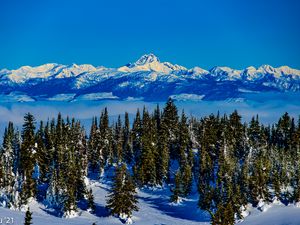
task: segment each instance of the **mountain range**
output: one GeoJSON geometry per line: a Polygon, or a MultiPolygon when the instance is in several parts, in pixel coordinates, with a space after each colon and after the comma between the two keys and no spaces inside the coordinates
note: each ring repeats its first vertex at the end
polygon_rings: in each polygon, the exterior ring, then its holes
{"type": "Polygon", "coordinates": [[[0,101],[37,101],[41,100],[56,101],[70,101],[91,100],[114,99],[124,100],[133,99],[142,99],[146,101],[161,101],[166,100],[170,96],[176,99],[207,100],[243,99],[246,94],[253,94],[271,92],[284,93],[288,92],[299,93],[300,97],[300,70],[294,69],[287,66],[283,66],[276,68],[269,65],[263,65],[258,68],[250,67],[242,70],[238,70],[227,67],[215,67],[209,70],[205,70],[199,67],[188,69],[182,66],[166,62],[162,62],[153,54],[148,54],[143,56],[134,63],[130,63],[118,68],[95,67],[87,64],[79,65],[44,64],[36,67],[24,66],[15,70],[10,70],[4,69],[0,70],[0,101]]]}

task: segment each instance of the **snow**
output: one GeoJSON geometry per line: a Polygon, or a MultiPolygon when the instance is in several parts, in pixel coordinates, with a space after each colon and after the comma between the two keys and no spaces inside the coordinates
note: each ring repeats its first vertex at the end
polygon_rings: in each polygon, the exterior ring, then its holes
{"type": "Polygon", "coordinates": [[[260,199],[257,207],[257,208],[263,212],[265,212],[271,207],[270,204],[269,204],[265,202],[261,199],[261,201],[260,199]]]}
{"type": "Polygon", "coordinates": [[[0,93],[0,102],[34,102],[35,100],[29,96],[24,93],[18,92],[11,92],[10,94],[6,95],[1,95],[0,93]]]}
{"type": "Polygon", "coordinates": [[[79,216],[77,212],[75,210],[71,210],[71,211],[64,213],[63,217],[69,219],[74,218],[79,216]]]}
{"type": "MultiPolygon", "coordinates": [[[[168,186],[163,189],[143,189],[138,192],[139,201],[138,205],[140,209],[138,212],[134,212],[132,218],[128,218],[125,214],[121,219],[113,216],[109,216],[107,209],[105,208],[107,195],[111,184],[109,180],[103,178],[100,182],[90,179],[88,188],[92,188],[95,200],[96,210],[94,214],[88,212],[79,208],[77,212],[73,211],[64,217],[59,217],[56,212],[35,201],[31,201],[29,205],[30,210],[33,212],[33,224],[37,225],[64,224],[71,224],[75,225],[88,224],[94,223],[99,224],[113,225],[130,224],[150,225],[157,224],[180,225],[184,224],[189,225],[208,225],[209,218],[207,214],[197,209],[197,195],[192,196],[191,198],[186,200],[179,206],[173,206],[169,204],[169,198],[170,192],[168,186]]],[[[6,216],[14,218],[15,224],[22,224],[24,219],[24,212],[10,210],[4,208],[0,208],[0,218],[6,216]]]]}
{"type": "MultiPolygon", "coordinates": [[[[88,181],[88,188],[92,188],[95,200],[96,210],[94,214],[80,208],[76,211],[73,211],[63,217],[59,217],[56,212],[46,207],[42,204],[33,200],[30,202],[29,207],[33,214],[33,224],[38,225],[63,224],[79,225],[84,224],[91,224],[95,222],[96,224],[117,225],[128,224],[151,225],[155,224],[176,225],[210,225],[208,213],[202,211],[197,208],[198,197],[196,193],[192,193],[191,197],[182,199],[181,204],[169,204],[170,191],[168,186],[160,188],[144,188],[138,191],[138,196],[139,202],[138,207],[141,209],[137,212],[134,212],[130,219],[125,215],[120,218],[113,216],[109,216],[107,209],[105,208],[106,200],[111,183],[105,176],[101,181],[91,180],[88,181]]],[[[288,206],[275,204],[270,204],[269,210],[262,212],[258,208],[254,208],[249,205],[242,215],[247,216],[237,224],[244,225],[257,225],[261,224],[268,225],[299,225],[300,217],[300,209],[293,205],[288,206]]],[[[23,224],[25,212],[27,208],[22,211],[12,210],[4,208],[0,208],[0,218],[9,217],[13,218],[15,224],[23,224]]]]}
{"type": "Polygon", "coordinates": [[[74,101],[83,101],[81,100],[85,101],[90,100],[95,101],[105,99],[118,99],[118,97],[113,95],[112,92],[101,92],[99,93],[93,93],[82,95],[76,98],[74,101]]]}
{"type": "Polygon", "coordinates": [[[264,212],[259,211],[261,210],[256,209],[252,209],[249,216],[245,218],[243,222],[239,223],[241,225],[299,225],[300,217],[300,209],[296,207],[293,205],[286,206],[282,205],[274,205],[266,211],[264,212]]]}
{"type": "Polygon", "coordinates": [[[181,101],[201,101],[204,97],[204,95],[189,94],[183,93],[184,94],[174,95],[169,96],[173,99],[181,101]]]}
{"type": "Polygon", "coordinates": [[[129,64],[125,66],[118,68],[118,71],[123,72],[127,72],[146,71],[152,71],[164,73],[168,74],[169,73],[175,70],[187,70],[184,66],[174,65],[168,62],[165,62],[161,63],[159,59],[155,55],[151,53],[152,54],[148,54],[144,55],[134,63],[129,64]]]}
{"type": "Polygon", "coordinates": [[[230,80],[239,79],[241,78],[241,72],[240,70],[236,70],[228,67],[215,67],[210,70],[211,75],[216,77],[218,81],[219,80],[228,79],[230,80]]]}
{"type": "Polygon", "coordinates": [[[76,94],[72,93],[68,94],[59,94],[55,95],[52,97],[48,98],[49,101],[71,101],[73,98],[74,100],[74,98],[76,94]]]}
{"type": "Polygon", "coordinates": [[[239,90],[247,90],[247,93],[284,92],[294,92],[299,94],[300,90],[300,70],[293,69],[287,66],[283,66],[276,68],[269,65],[264,65],[258,68],[253,67],[249,67],[243,70],[237,70],[224,66],[215,67],[208,71],[198,67],[190,69],[168,62],[161,62],[154,54],[149,54],[143,56],[135,62],[131,63],[119,68],[106,68],[102,66],[97,67],[87,64],[79,65],[75,64],[67,65],[63,65],[51,63],[35,67],[25,66],[15,70],[6,70],[4,69],[0,71],[0,97],[5,101],[37,101],[47,99],[50,101],[73,101],[72,95],[78,96],[84,94],[93,94],[82,99],[91,98],[103,99],[95,97],[95,93],[108,93],[112,92],[116,98],[125,99],[131,96],[138,98],[140,97],[146,100],[157,101],[165,100],[172,95],[177,95],[189,93],[193,99],[193,95],[204,96],[203,100],[223,100],[237,98],[242,98],[244,92],[239,90]],[[22,92],[23,96],[15,97],[9,96],[13,93],[22,92]]]}
{"type": "Polygon", "coordinates": [[[64,78],[69,77],[76,76],[84,72],[92,72],[96,70],[94,66],[86,64],[80,65],[73,64],[71,65],[62,65],[54,63],[50,63],[42,65],[36,67],[26,66],[20,67],[19,69],[8,71],[6,72],[7,78],[13,82],[18,83],[23,83],[31,79],[45,79],[50,77],[53,76],[56,78],[64,78]]]}

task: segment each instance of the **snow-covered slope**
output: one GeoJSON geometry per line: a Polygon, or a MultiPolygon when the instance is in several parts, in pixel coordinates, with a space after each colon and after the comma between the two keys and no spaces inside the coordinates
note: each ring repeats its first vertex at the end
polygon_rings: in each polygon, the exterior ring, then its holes
{"type": "MultiPolygon", "coordinates": [[[[0,70],[0,102],[2,97],[14,93],[36,100],[56,100],[55,96],[75,94],[73,99],[80,98],[82,101],[87,99],[79,96],[96,93],[110,93],[118,99],[138,98],[142,98],[148,101],[156,100],[154,101],[165,100],[170,96],[178,96],[184,94],[187,96],[204,96],[200,99],[208,100],[245,99],[245,89],[247,93],[280,92],[295,92],[300,94],[300,70],[293,69],[287,66],[283,66],[275,68],[268,65],[264,65],[258,68],[253,67],[249,67],[243,70],[237,70],[227,67],[215,67],[208,71],[198,67],[188,69],[182,66],[172,64],[168,62],[162,62],[153,54],[144,55],[135,62],[118,68],[95,67],[87,64],[83,65],[73,65],[47,64],[36,67],[24,66],[15,70],[10,70],[4,69],[0,70]]],[[[90,95],[89,100],[99,100],[99,97],[92,98],[90,95]]],[[[19,99],[10,97],[5,99],[19,99]]]]}
{"type": "MultiPolygon", "coordinates": [[[[185,199],[179,204],[170,204],[169,199],[170,192],[168,187],[161,189],[143,189],[138,191],[138,195],[139,203],[138,202],[139,211],[133,213],[133,224],[142,225],[154,225],[158,224],[171,225],[209,225],[210,218],[208,213],[197,209],[198,196],[196,194],[190,197],[185,199]]],[[[77,216],[73,218],[65,218],[59,217],[55,211],[48,208],[44,205],[33,200],[29,205],[30,209],[33,213],[33,217],[32,221],[34,225],[51,225],[55,224],[60,225],[70,224],[75,225],[80,225],[85,224],[90,225],[94,223],[98,225],[104,224],[107,225],[121,225],[123,224],[117,217],[109,216],[106,207],[106,197],[110,188],[110,182],[90,180],[88,188],[92,188],[95,199],[96,211],[94,215],[79,207],[77,216]]],[[[300,209],[292,205],[287,206],[281,205],[271,204],[269,209],[265,212],[249,207],[250,214],[245,218],[243,222],[236,223],[242,225],[299,225],[300,217],[300,209]]],[[[9,222],[12,224],[24,224],[25,213],[21,211],[15,211],[5,208],[0,207],[0,223],[9,222]]]]}
{"type": "Polygon", "coordinates": [[[170,73],[173,71],[187,70],[184,66],[174,65],[170,63],[166,62],[161,63],[158,57],[157,57],[153,54],[147,54],[149,55],[144,55],[134,63],[126,64],[128,65],[119,68],[118,70],[122,72],[126,72],[145,71],[153,71],[163,73],[170,73]]]}

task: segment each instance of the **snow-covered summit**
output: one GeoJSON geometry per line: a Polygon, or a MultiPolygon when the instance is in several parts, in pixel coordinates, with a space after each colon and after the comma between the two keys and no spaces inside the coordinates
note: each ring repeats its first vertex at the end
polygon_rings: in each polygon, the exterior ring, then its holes
{"type": "Polygon", "coordinates": [[[168,62],[160,62],[159,58],[153,54],[151,53],[141,56],[136,62],[127,64],[128,65],[119,68],[118,70],[122,72],[127,72],[146,71],[153,71],[168,74],[172,72],[173,71],[183,70],[187,70],[185,67],[174,64],[176,65],[174,65],[168,62]]]}
{"type": "Polygon", "coordinates": [[[85,72],[92,72],[97,70],[94,66],[86,64],[80,65],[75,64],[67,65],[62,65],[54,63],[50,63],[46,64],[34,67],[28,66],[23,66],[18,69],[9,71],[10,70],[6,70],[2,72],[6,76],[2,78],[10,81],[14,83],[24,83],[29,80],[36,79],[44,79],[52,77],[53,78],[65,78],[72,77],[76,76],[85,72]]]}
{"type": "Polygon", "coordinates": [[[159,58],[153,54],[151,52],[150,54],[146,54],[140,57],[135,63],[135,65],[144,65],[150,63],[156,62],[160,62],[159,58]]]}
{"type": "Polygon", "coordinates": [[[47,98],[52,99],[56,96],[66,95],[81,99],[80,95],[85,95],[99,93],[110,93],[117,98],[121,99],[134,98],[142,98],[146,100],[164,100],[170,96],[195,96],[203,96],[203,100],[212,100],[233,99],[243,97],[244,93],[281,92],[293,92],[300,93],[300,70],[293,69],[287,66],[275,67],[268,65],[263,65],[257,68],[252,66],[242,70],[233,69],[225,66],[217,66],[209,70],[205,70],[199,67],[188,69],[182,66],[168,62],[161,62],[158,57],[153,54],[148,54],[142,56],[136,61],[119,68],[107,68],[102,66],[96,67],[88,64],[78,65],[77,64],[65,65],[51,63],[35,67],[25,66],[15,70],[10,70],[4,69],[0,70],[0,95],[6,96],[10,94],[19,98],[23,96],[27,96],[31,99],[47,98]]]}
{"type": "Polygon", "coordinates": [[[217,67],[213,67],[210,71],[211,75],[215,77],[219,80],[230,79],[228,80],[238,79],[240,78],[241,72],[240,70],[236,70],[228,67],[221,67],[215,66],[217,67]]]}
{"type": "Polygon", "coordinates": [[[255,80],[262,79],[268,76],[274,77],[275,79],[279,79],[284,80],[289,79],[289,75],[290,76],[294,79],[300,79],[300,70],[293,69],[287,66],[283,66],[279,67],[276,68],[269,65],[263,65],[257,68],[251,66],[242,71],[241,77],[244,79],[249,80],[255,80]]]}

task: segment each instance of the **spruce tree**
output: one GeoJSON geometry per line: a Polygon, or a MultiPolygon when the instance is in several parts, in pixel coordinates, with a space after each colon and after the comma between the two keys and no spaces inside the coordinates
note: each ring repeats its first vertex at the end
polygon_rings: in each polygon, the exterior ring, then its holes
{"type": "Polygon", "coordinates": [[[142,123],[139,108],[136,113],[136,115],[133,123],[132,132],[131,137],[132,135],[132,146],[134,162],[137,163],[139,162],[141,154],[141,146],[142,128],[142,123]]]}
{"type": "Polygon", "coordinates": [[[15,157],[14,152],[15,154],[14,145],[14,128],[12,122],[9,122],[8,127],[5,129],[3,139],[2,150],[0,147],[0,160],[1,166],[0,171],[1,177],[0,186],[3,187],[6,193],[5,193],[9,201],[7,203],[9,208],[13,202],[10,201],[13,195],[14,195],[13,190],[14,183],[15,177],[15,172],[14,165],[15,157]]]}
{"type": "Polygon", "coordinates": [[[125,120],[123,130],[123,159],[129,164],[131,164],[133,160],[133,152],[131,142],[131,140],[130,135],[131,137],[130,131],[130,127],[129,116],[127,112],[125,112],[125,120]]]}
{"type": "Polygon", "coordinates": [[[96,207],[94,201],[94,197],[92,191],[92,190],[91,188],[88,192],[87,196],[88,204],[88,210],[92,213],[94,213],[96,209],[96,207]]]}
{"type": "Polygon", "coordinates": [[[171,189],[172,193],[170,200],[172,202],[178,203],[180,199],[180,197],[182,197],[184,193],[184,190],[183,189],[181,179],[182,181],[182,175],[180,171],[181,170],[178,170],[175,176],[174,187],[175,188],[171,189]]]}
{"type": "Polygon", "coordinates": [[[109,126],[109,120],[108,111],[106,107],[102,112],[101,114],[99,127],[100,135],[99,140],[100,140],[99,144],[99,148],[100,154],[99,152],[100,158],[99,157],[100,162],[100,175],[107,164],[111,165],[113,161],[112,141],[112,131],[110,127],[109,126]]]}
{"type": "Polygon", "coordinates": [[[178,128],[179,124],[179,120],[177,108],[174,102],[171,98],[169,98],[163,110],[162,119],[161,123],[163,124],[162,129],[166,132],[167,142],[171,159],[177,159],[179,158],[178,145],[178,135],[179,131],[178,128]]]}
{"type": "Polygon", "coordinates": [[[36,181],[33,177],[34,167],[36,163],[35,156],[36,152],[35,137],[35,120],[33,116],[29,113],[27,113],[24,117],[24,121],[22,133],[22,143],[20,153],[20,171],[23,179],[21,197],[22,204],[26,204],[29,198],[34,197],[36,192],[36,181]]]}
{"type": "Polygon", "coordinates": [[[142,126],[141,148],[141,153],[140,160],[137,165],[137,173],[138,173],[137,177],[140,184],[143,185],[149,184],[150,185],[155,185],[156,183],[156,158],[155,160],[156,154],[156,148],[154,139],[153,126],[152,121],[148,112],[144,107],[143,113],[142,126]]]}
{"type": "Polygon", "coordinates": [[[28,208],[25,214],[25,218],[24,225],[31,225],[32,223],[32,211],[31,213],[29,208],[28,208]]]}
{"type": "Polygon", "coordinates": [[[90,135],[88,143],[88,152],[89,168],[90,172],[95,173],[97,169],[98,171],[100,166],[99,163],[100,154],[99,145],[99,140],[98,136],[100,132],[100,131],[98,130],[97,119],[95,116],[92,121],[91,129],[90,131],[90,135]]]}
{"type": "Polygon", "coordinates": [[[185,197],[189,195],[191,193],[192,189],[193,176],[192,171],[192,166],[191,166],[186,163],[181,169],[182,171],[182,178],[181,180],[183,188],[183,196],[185,197]]]}
{"type": "Polygon", "coordinates": [[[133,211],[138,211],[136,193],[135,186],[133,182],[131,177],[128,172],[125,164],[122,164],[121,166],[116,169],[116,173],[113,180],[113,184],[112,189],[109,195],[108,194],[107,204],[107,208],[109,208],[112,215],[117,215],[117,216],[130,218],[132,214],[133,211]]]}
{"type": "Polygon", "coordinates": [[[46,148],[45,128],[43,123],[41,120],[40,125],[40,126],[36,134],[36,137],[35,137],[37,145],[36,146],[36,155],[37,165],[39,169],[40,174],[39,175],[39,182],[42,183],[48,183],[49,181],[49,165],[51,161],[50,160],[51,157],[49,153],[50,153],[46,148]]]}
{"type": "Polygon", "coordinates": [[[117,163],[121,163],[123,160],[123,155],[124,157],[123,150],[123,132],[121,118],[119,114],[117,122],[115,125],[114,132],[114,143],[113,147],[114,153],[114,158],[117,163]]]}

